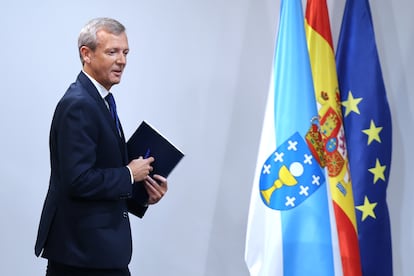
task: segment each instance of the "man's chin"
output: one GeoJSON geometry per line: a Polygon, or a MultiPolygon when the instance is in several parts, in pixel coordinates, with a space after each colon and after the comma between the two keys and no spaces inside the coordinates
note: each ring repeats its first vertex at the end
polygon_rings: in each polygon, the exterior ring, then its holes
{"type": "Polygon", "coordinates": [[[111,81],[112,85],[119,84],[121,80],[121,77],[117,78],[113,78],[111,81]]]}

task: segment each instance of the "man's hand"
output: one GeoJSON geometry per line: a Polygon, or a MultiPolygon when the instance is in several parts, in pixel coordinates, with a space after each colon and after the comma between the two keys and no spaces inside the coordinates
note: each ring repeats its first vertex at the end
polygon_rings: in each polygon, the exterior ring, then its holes
{"type": "Polygon", "coordinates": [[[151,165],[155,158],[151,157],[144,159],[141,157],[138,158],[132,160],[128,165],[133,175],[134,182],[136,182],[143,181],[149,174],[153,169],[151,165]]]}
{"type": "Polygon", "coordinates": [[[148,195],[149,195],[148,202],[149,205],[154,204],[161,200],[162,197],[164,196],[168,189],[167,179],[159,175],[155,174],[152,179],[149,175],[144,180],[145,186],[144,186],[147,191],[148,195]]]}

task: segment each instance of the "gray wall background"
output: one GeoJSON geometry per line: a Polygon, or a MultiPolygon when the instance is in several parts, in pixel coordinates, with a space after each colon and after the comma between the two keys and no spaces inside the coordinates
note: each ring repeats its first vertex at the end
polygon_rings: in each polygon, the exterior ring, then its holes
{"type": "MultiPolygon", "coordinates": [[[[88,1],[16,0],[3,2],[0,9],[1,43],[0,57],[1,95],[0,121],[1,129],[0,170],[1,176],[0,227],[0,275],[44,275],[46,261],[33,255],[33,249],[41,208],[48,185],[49,169],[48,134],[51,119],[56,103],[81,68],[76,47],[79,29],[92,17],[107,16],[116,18],[126,25],[131,50],[126,70],[121,84],[113,88],[127,138],[142,119],[148,120],[179,146],[187,155],[168,180],[170,189],[163,201],[149,210],[143,220],[132,219],[134,253],[130,268],[134,275],[184,275],[195,276],[248,275],[244,260],[244,244],[249,202],[267,91],[275,38],[278,24],[280,0],[182,0],[122,1],[92,0],[88,1]]],[[[414,230],[412,170],[414,115],[413,75],[414,18],[411,14],[414,4],[408,0],[371,0],[378,49],[393,119],[394,151],[388,199],[392,222],[394,275],[413,275],[414,230]]],[[[332,33],[336,46],[345,0],[329,0],[332,33]]]]}

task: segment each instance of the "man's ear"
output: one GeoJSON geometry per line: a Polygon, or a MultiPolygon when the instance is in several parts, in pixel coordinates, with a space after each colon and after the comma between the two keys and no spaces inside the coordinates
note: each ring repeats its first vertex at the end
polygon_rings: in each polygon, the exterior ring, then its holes
{"type": "Polygon", "coordinates": [[[80,49],[80,53],[84,62],[86,63],[90,63],[91,58],[91,54],[92,52],[90,48],[86,46],[82,46],[80,49]]]}

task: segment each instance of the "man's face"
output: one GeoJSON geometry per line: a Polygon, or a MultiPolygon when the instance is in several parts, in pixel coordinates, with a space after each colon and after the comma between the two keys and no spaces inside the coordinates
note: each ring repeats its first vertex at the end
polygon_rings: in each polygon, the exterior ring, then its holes
{"type": "Polygon", "coordinates": [[[108,90],[115,84],[119,83],[121,79],[122,73],[126,65],[126,57],[129,50],[127,38],[125,32],[118,35],[111,34],[104,30],[97,31],[97,48],[93,51],[84,45],[82,50],[84,61],[84,70],[99,83],[108,90]]]}

